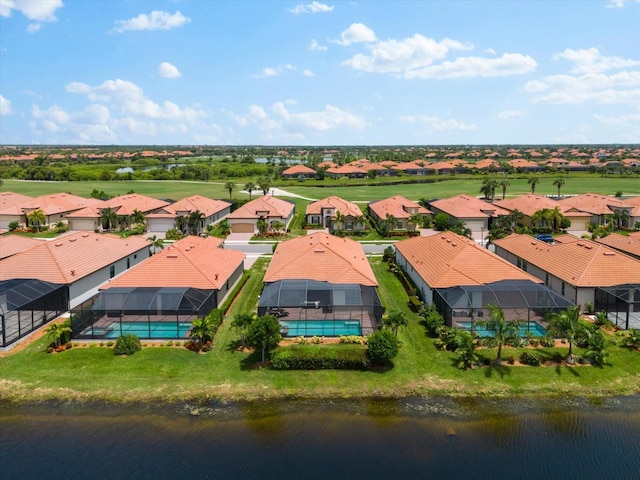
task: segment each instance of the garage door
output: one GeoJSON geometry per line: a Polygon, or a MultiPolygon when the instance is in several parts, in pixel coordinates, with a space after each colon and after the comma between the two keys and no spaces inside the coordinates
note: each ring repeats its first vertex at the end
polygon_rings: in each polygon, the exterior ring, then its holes
{"type": "Polygon", "coordinates": [[[254,231],[254,225],[251,223],[235,223],[231,225],[231,229],[232,233],[253,233],[254,231]]]}
{"type": "Polygon", "coordinates": [[[68,219],[69,225],[69,229],[73,231],[92,231],[96,228],[96,224],[93,220],[79,219],[68,219]]]}

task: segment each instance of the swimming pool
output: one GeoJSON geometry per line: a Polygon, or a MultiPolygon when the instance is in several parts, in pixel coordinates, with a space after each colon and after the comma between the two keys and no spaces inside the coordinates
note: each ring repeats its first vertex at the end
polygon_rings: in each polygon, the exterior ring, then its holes
{"type": "MultiPolygon", "coordinates": [[[[520,324],[518,335],[523,338],[527,336],[527,332],[531,332],[534,337],[542,337],[546,335],[546,329],[540,324],[536,322],[532,322],[528,323],[520,324]]],[[[487,330],[486,327],[476,324],[472,330],[481,337],[494,337],[494,332],[487,330]]],[[[472,322],[456,322],[459,328],[466,330],[471,330],[472,322]]]]}
{"type": "Polygon", "coordinates": [[[104,330],[104,338],[117,338],[124,334],[136,334],[139,338],[154,339],[162,339],[185,338],[188,331],[192,323],[184,322],[177,323],[173,322],[115,322],[108,328],[104,330]]]}
{"type": "Polygon", "coordinates": [[[359,321],[351,320],[343,320],[327,321],[323,320],[303,321],[288,320],[280,322],[282,335],[286,337],[331,336],[362,335],[362,331],[359,321]]]}

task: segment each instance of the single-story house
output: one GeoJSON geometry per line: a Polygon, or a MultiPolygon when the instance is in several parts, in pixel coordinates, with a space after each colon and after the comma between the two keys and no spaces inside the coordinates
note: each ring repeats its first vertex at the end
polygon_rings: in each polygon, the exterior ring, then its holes
{"type": "Polygon", "coordinates": [[[135,333],[142,338],[185,338],[194,318],[204,318],[213,308],[218,308],[243,274],[245,254],[239,251],[222,249],[223,240],[212,237],[189,236],[174,243],[120,276],[103,285],[98,294],[77,307],[72,313],[72,327],[75,338],[114,338],[124,333],[135,333]]]}
{"type": "Polygon", "coordinates": [[[366,224],[357,225],[356,221],[364,215],[358,205],[335,196],[331,196],[324,199],[309,203],[306,209],[306,222],[310,225],[316,225],[331,229],[334,220],[333,218],[338,212],[346,218],[340,228],[350,231],[366,228],[366,224]]]}
{"type": "Polygon", "coordinates": [[[589,213],[591,216],[590,223],[598,225],[603,225],[607,223],[609,217],[614,214],[616,210],[621,210],[626,212],[628,218],[623,221],[622,227],[634,227],[633,216],[636,205],[629,203],[625,200],[611,196],[591,193],[587,193],[562,199],[557,202],[563,207],[572,208],[579,211],[589,213]]]}
{"type": "Polygon", "coordinates": [[[184,230],[187,222],[180,221],[180,219],[188,219],[193,212],[199,212],[203,215],[200,220],[199,230],[202,231],[209,225],[216,224],[231,213],[232,203],[222,200],[213,199],[199,195],[193,195],[167,205],[146,216],[147,218],[147,231],[154,233],[163,234],[169,230],[175,228],[184,230]]]}
{"type": "Polygon", "coordinates": [[[383,223],[388,218],[387,215],[392,215],[396,222],[393,230],[405,230],[414,229],[418,226],[413,224],[408,220],[414,215],[420,216],[423,220],[432,216],[432,212],[419,204],[399,195],[397,195],[386,199],[369,202],[368,207],[371,218],[382,228],[383,223]]]}
{"type": "Polygon", "coordinates": [[[295,165],[284,170],[282,174],[283,179],[296,179],[299,177],[303,177],[306,179],[314,179],[316,176],[316,171],[308,166],[302,165],[295,165]]]}
{"type": "Polygon", "coordinates": [[[279,199],[269,195],[256,198],[245,204],[227,216],[227,219],[232,233],[259,233],[258,226],[258,221],[263,220],[267,223],[267,227],[271,228],[278,222],[284,225],[284,229],[287,229],[295,213],[295,204],[289,201],[279,199]]]}
{"type": "Polygon", "coordinates": [[[350,239],[337,237],[319,232],[303,237],[299,237],[279,243],[264,277],[264,288],[259,301],[258,311],[260,315],[271,314],[280,318],[282,333],[286,336],[333,336],[372,333],[377,327],[382,317],[382,307],[377,292],[378,283],[361,244],[350,239]]]}
{"type": "Polygon", "coordinates": [[[368,175],[366,170],[362,168],[350,165],[342,165],[344,166],[333,167],[326,169],[326,175],[330,178],[364,178],[368,175]]]}
{"type": "Polygon", "coordinates": [[[429,203],[429,208],[433,213],[434,217],[440,213],[446,213],[449,217],[449,222],[452,226],[459,221],[465,224],[473,233],[477,234],[490,229],[492,225],[493,220],[502,215],[507,215],[509,211],[497,205],[469,195],[462,194],[457,196],[438,200],[429,203]]]}

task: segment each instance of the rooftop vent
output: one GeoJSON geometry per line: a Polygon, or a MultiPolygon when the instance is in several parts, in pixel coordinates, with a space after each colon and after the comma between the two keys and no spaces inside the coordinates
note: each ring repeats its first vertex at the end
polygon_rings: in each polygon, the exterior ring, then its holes
{"type": "Polygon", "coordinates": [[[165,257],[168,258],[178,258],[178,256],[179,255],[175,254],[171,253],[173,254],[169,254],[165,257]]]}
{"type": "Polygon", "coordinates": [[[609,251],[605,251],[604,254],[606,256],[615,256],[615,252],[609,251]]]}

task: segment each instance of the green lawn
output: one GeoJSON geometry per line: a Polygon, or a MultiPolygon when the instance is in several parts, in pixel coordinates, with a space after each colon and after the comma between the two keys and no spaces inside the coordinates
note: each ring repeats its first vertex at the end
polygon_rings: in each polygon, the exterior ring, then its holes
{"type": "MultiPolygon", "coordinates": [[[[398,332],[402,346],[392,369],[385,371],[276,371],[253,368],[259,361],[259,354],[238,351],[239,335],[229,324],[236,313],[255,311],[268,259],[261,259],[254,264],[251,275],[239,297],[232,305],[227,317],[217,335],[214,350],[206,354],[198,355],[183,348],[147,347],[130,357],[115,357],[110,349],[101,347],[75,348],[59,354],[43,353],[48,340],[43,338],[22,350],[0,359],[0,398],[18,400],[27,399],[71,398],[80,400],[103,399],[116,401],[137,400],[173,400],[219,398],[230,400],[269,397],[338,397],[436,395],[483,395],[570,394],[591,395],[628,394],[640,391],[640,353],[615,346],[610,347],[612,367],[495,367],[464,371],[457,370],[453,365],[457,354],[437,350],[419,322],[419,317],[408,309],[408,299],[400,283],[379,257],[370,260],[380,284],[380,296],[386,308],[403,310],[410,320],[408,326],[398,332]]],[[[496,351],[484,350],[482,356],[492,359],[496,351]]],[[[505,349],[505,359],[512,351],[505,349]]]]}

